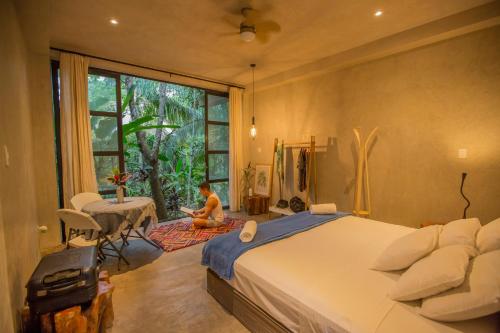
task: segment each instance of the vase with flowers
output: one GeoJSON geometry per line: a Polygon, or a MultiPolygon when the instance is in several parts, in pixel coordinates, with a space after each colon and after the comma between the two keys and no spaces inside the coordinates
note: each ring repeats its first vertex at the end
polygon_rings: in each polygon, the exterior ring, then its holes
{"type": "Polygon", "coordinates": [[[126,188],[126,183],[130,176],[128,173],[122,172],[117,168],[113,168],[112,170],[112,174],[111,175],[107,177],[108,182],[114,185],[116,185],[116,193],[117,203],[123,203],[124,201],[124,191],[126,188]]]}

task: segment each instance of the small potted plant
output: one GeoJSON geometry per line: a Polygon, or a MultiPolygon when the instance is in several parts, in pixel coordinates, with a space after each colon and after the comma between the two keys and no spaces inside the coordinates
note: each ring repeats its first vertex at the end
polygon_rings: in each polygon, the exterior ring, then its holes
{"type": "Polygon", "coordinates": [[[241,181],[243,189],[244,196],[252,196],[252,192],[251,183],[254,176],[255,170],[255,168],[251,166],[251,165],[250,161],[248,165],[246,168],[242,169],[242,174],[241,181]]]}
{"type": "Polygon", "coordinates": [[[126,183],[130,176],[128,173],[123,172],[123,173],[117,168],[112,168],[112,173],[107,179],[110,183],[117,186],[116,191],[117,203],[123,203],[124,201],[124,192],[126,183]]]}

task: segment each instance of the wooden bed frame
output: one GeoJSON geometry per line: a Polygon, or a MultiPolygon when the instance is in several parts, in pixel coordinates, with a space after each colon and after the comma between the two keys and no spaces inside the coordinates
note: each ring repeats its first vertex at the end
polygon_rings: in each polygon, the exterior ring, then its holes
{"type": "Polygon", "coordinates": [[[224,280],[218,277],[211,269],[207,269],[207,292],[211,295],[230,313],[235,317],[248,329],[252,332],[267,333],[290,333],[291,331],[278,321],[230,285],[224,280]]]}

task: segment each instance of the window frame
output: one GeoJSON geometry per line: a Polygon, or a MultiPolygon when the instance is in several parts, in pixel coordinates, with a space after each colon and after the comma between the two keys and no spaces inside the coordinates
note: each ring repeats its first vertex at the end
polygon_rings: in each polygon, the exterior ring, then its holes
{"type": "MultiPolygon", "coordinates": [[[[230,126],[229,117],[227,122],[219,121],[210,121],[208,118],[208,95],[221,96],[229,99],[229,93],[209,89],[195,86],[162,80],[124,72],[119,72],[93,67],[89,67],[88,74],[99,75],[114,78],[116,83],[116,102],[117,108],[116,113],[112,112],[89,110],[90,116],[96,116],[117,117],[117,123],[118,151],[93,151],[93,156],[118,156],[120,173],[125,171],[125,162],[123,146],[123,135],[121,88],[121,75],[133,76],[138,78],[199,89],[204,91],[205,123],[205,180],[211,184],[218,183],[229,182],[229,176],[225,178],[210,180],[209,171],[208,158],[209,154],[227,154],[229,158],[229,141],[227,150],[208,150],[208,124],[217,125],[230,126]]],[[[53,105],[54,113],[57,166],[57,171],[59,179],[58,185],[59,191],[59,201],[60,207],[64,207],[63,196],[61,143],[60,126],[60,92],[58,71],[60,67],[58,60],[51,60],[52,71],[53,105]]],[[[101,190],[99,194],[114,194],[115,190],[101,190]]],[[[62,224],[62,233],[64,238],[64,227],[62,224]]],[[[230,205],[226,205],[222,208],[227,209],[230,205]]]]}
{"type": "MultiPolygon", "coordinates": [[[[123,144],[122,114],[121,95],[121,88],[120,73],[110,71],[91,67],[89,66],[88,75],[95,75],[112,78],[115,80],[116,95],[116,112],[98,111],[89,109],[90,116],[113,117],[117,119],[117,129],[118,151],[99,151],[93,150],[93,156],[117,156],[119,164],[118,167],[121,172],[125,172],[125,168],[123,144]]],[[[98,190],[101,195],[114,194],[115,190],[109,189],[111,190],[98,190]]]]}
{"type": "MultiPolygon", "coordinates": [[[[227,178],[219,178],[211,180],[210,178],[209,159],[209,155],[218,155],[227,154],[229,159],[229,137],[228,140],[228,150],[209,150],[209,138],[208,131],[209,125],[216,125],[227,126],[229,130],[230,123],[229,120],[229,108],[228,111],[228,122],[209,120],[208,115],[208,108],[209,110],[208,101],[208,95],[218,96],[223,97],[229,98],[228,93],[219,92],[210,90],[205,90],[205,153],[206,175],[206,180],[209,184],[229,182],[229,174],[227,178]]],[[[223,208],[225,209],[229,208],[229,205],[224,205],[223,208]]]]}

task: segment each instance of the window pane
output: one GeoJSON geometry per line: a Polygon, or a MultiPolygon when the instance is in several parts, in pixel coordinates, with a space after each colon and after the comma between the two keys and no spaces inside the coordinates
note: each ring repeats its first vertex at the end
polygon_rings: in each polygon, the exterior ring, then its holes
{"type": "Polygon", "coordinates": [[[208,154],[209,179],[211,180],[224,179],[229,178],[229,173],[228,168],[229,162],[229,158],[228,154],[208,154]]]}
{"type": "Polygon", "coordinates": [[[208,124],[208,150],[229,150],[229,126],[208,124]]]}
{"type": "Polygon", "coordinates": [[[116,82],[115,78],[91,74],[88,74],[88,87],[89,109],[92,111],[98,111],[115,112],[117,111],[116,100],[116,82]]]}
{"type": "Polygon", "coordinates": [[[208,120],[213,121],[217,121],[228,122],[228,98],[226,97],[207,94],[208,106],[208,120]]]}
{"type": "Polygon", "coordinates": [[[106,190],[115,189],[115,186],[108,183],[106,179],[112,172],[112,168],[119,168],[119,161],[118,156],[94,156],[95,169],[96,173],[97,182],[98,182],[99,191],[106,190]]]}
{"type": "Polygon", "coordinates": [[[222,182],[218,183],[212,183],[210,184],[211,188],[219,197],[221,201],[223,206],[228,206],[229,204],[229,182],[222,182]]]}
{"type": "Polygon", "coordinates": [[[117,119],[116,117],[91,116],[92,142],[94,151],[118,151],[117,119]]]}

